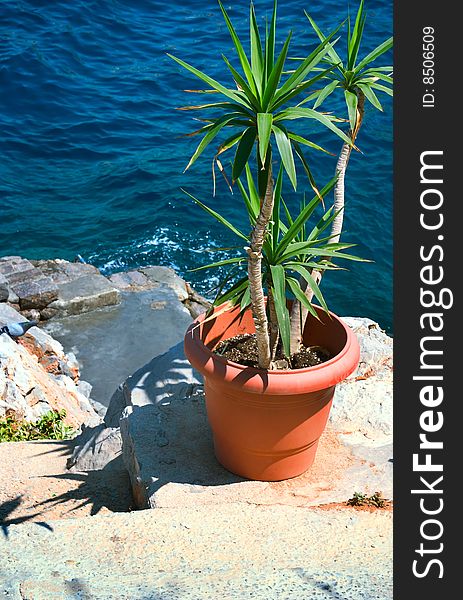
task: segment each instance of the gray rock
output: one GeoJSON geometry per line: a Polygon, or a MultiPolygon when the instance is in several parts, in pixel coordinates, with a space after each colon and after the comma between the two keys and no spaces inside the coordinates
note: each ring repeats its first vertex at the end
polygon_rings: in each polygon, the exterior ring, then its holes
{"type": "Polygon", "coordinates": [[[30,309],[28,310],[23,310],[21,311],[23,316],[28,320],[33,321],[37,321],[37,322],[41,320],[41,312],[37,309],[30,309]]]}
{"type": "Polygon", "coordinates": [[[8,282],[4,275],[0,273],[0,302],[4,302],[8,300],[9,298],[10,291],[9,287],[8,282]]]}
{"type": "Polygon", "coordinates": [[[142,406],[149,404],[158,404],[167,399],[169,400],[187,398],[197,393],[199,386],[202,390],[203,379],[199,372],[193,369],[185,356],[182,341],[175,345],[162,355],[158,356],[127,379],[124,385],[124,392],[128,401],[127,405],[142,406]]]}
{"type": "Polygon", "coordinates": [[[95,427],[84,427],[81,434],[75,438],[73,452],[67,463],[67,468],[77,471],[89,471],[107,469],[116,470],[120,470],[124,468],[122,460],[122,444],[119,428],[109,428],[102,424],[95,427]]]}
{"type": "Polygon", "coordinates": [[[96,401],[91,398],[89,398],[90,403],[93,408],[97,413],[103,422],[107,409],[107,407],[97,401],[96,401]]]}
{"type": "Polygon", "coordinates": [[[122,272],[113,274],[109,278],[110,282],[117,288],[122,291],[139,291],[149,289],[160,284],[156,284],[148,279],[142,272],[136,270],[134,271],[122,272]]]}
{"type": "Polygon", "coordinates": [[[382,445],[388,443],[392,440],[393,428],[393,403],[392,376],[390,381],[371,377],[371,378],[354,382],[346,382],[337,386],[330,416],[330,420],[338,430],[348,433],[353,443],[376,444],[382,445]]]}
{"type": "Polygon", "coordinates": [[[7,256],[0,258],[0,274],[4,275],[11,285],[12,284],[22,279],[25,272],[35,272],[35,267],[31,262],[18,256],[7,256]]]}
{"type": "Polygon", "coordinates": [[[195,301],[190,301],[188,304],[188,308],[193,319],[197,319],[196,318],[207,310],[207,307],[204,306],[204,304],[201,304],[195,301]]]}
{"type": "Polygon", "coordinates": [[[66,349],[75,353],[81,366],[81,377],[93,385],[92,398],[107,407],[114,391],[123,381],[155,356],[166,352],[169,348],[183,339],[186,330],[191,321],[191,315],[169,287],[160,286],[151,290],[139,292],[121,292],[121,303],[116,306],[108,307],[80,315],[53,319],[45,324],[45,329],[55,338],[59,339],[66,349]]]}
{"type": "MultiPolygon", "coordinates": [[[[0,371],[0,418],[5,416],[7,414],[13,414],[17,420],[29,417],[30,420],[32,420],[29,412],[30,408],[22,392],[14,381],[4,378],[0,371]]],[[[2,357],[2,353],[1,342],[0,345],[0,362],[2,357]]],[[[3,335],[0,338],[0,343],[2,337],[7,337],[3,335]]]]}
{"type": "Polygon", "coordinates": [[[111,398],[105,417],[105,421],[108,426],[118,427],[123,409],[128,406],[143,406],[151,404],[159,404],[166,400],[181,399],[188,398],[203,391],[203,380],[201,375],[195,370],[191,366],[184,354],[183,340],[171,348],[165,353],[152,359],[149,363],[140,369],[126,380],[115,392],[111,398]]]}
{"type": "Polygon", "coordinates": [[[92,385],[89,383],[85,381],[82,380],[78,382],[77,386],[78,392],[87,398],[90,399],[92,389],[92,385]]]}
{"type": "Polygon", "coordinates": [[[153,266],[140,269],[141,272],[152,282],[156,284],[163,284],[173,289],[180,301],[183,302],[187,300],[189,296],[187,289],[186,282],[177,275],[173,269],[161,266],[153,266]]]}
{"type": "Polygon", "coordinates": [[[35,267],[45,276],[49,277],[58,285],[70,282],[88,275],[96,275],[100,274],[99,270],[95,267],[93,265],[81,263],[73,263],[60,259],[55,259],[53,260],[46,260],[32,261],[35,267]]]}
{"type": "Polygon", "coordinates": [[[358,369],[348,378],[337,386],[330,416],[330,421],[338,431],[345,433],[345,439],[353,444],[380,446],[391,443],[393,430],[393,339],[380,329],[379,325],[370,319],[354,317],[347,317],[343,319],[355,332],[360,346],[360,361],[358,369]]]}
{"type": "Polygon", "coordinates": [[[18,310],[19,308],[19,297],[10,289],[8,299],[9,304],[18,305],[18,310]]]}
{"type": "MultiPolygon", "coordinates": [[[[12,413],[19,419],[34,421],[45,412],[51,409],[66,410],[67,423],[78,429],[82,423],[97,424],[102,421],[87,399],[80,394],[75,384],[74,379],[63,374],[55,375],[60,370],[56,367],[66,362],[66,357],[60,344],[50,338],[35,326],[18,343],[5,334],[0,336],[0,416],[12,413]]],[[[17,320],[17,312],[0,304],[0,319],[17,320]]]]}
{"type": "Polygon", "coordinates": [[[58,298],[58,289],[51,279],[46,277],[27,277],[27,279],[18,283],[14,283],[10,281],[11,288],[18,297],[21,310],[34,309],[42,309],[58,298]]]}
{"type": "Polygon", "coordinates": [[[243,480],[222,468],[215,459],[211,434],[207,424],[204,402],[196,398],[159,406],[150,405],[142,406],[129,406],[124,410],[120,423],[124,463],[129,473],[135,505],[139,508],[153,508],[188,504],[188,499],[194,503],[200,499],[195,493],[207,490],[208,484],[214,486],[216,493],[225,489],[217,490],[216,486],[223,486],[243,480]]]}
{"type": "Polygon", "coordinates": [[[23,315],[16,310],[8,304],[4,303],[0,303],[0,327],[4,326],[10,322],[20,322],[24,321],[23,315]]]}
{"type": "Polygon", "coordinates": [[[124,392],[124,385],[122,382],[117,388],[111,397],[110,401],[105,414],[104,419],[106,426],[111,427],[119,427],[120,419],[124,410],[127,406],[126,398],[124,392]]]}
{"type": "Polygon", "coordinates": [[[49,412],[53,408],[45,401],[40,401],[35,404],[29,408],[29,417],[32,422],[36,421],[49,412]]]}
{"type": "Polygon", "coordinates": [[[348,378],[351,380],[361,377],[370,377],[372,376],[389,378],[393,365],[393,339],[384,332],[377,323],[368,318],[358,317],[343,317],[343,319],[353,330],[356,334],[360,347],[360,361],[358,369],[348,378]]]}
{"type": "Polygon", "coordinates": [[[58,309],[47,307],[43,309],[42,309],[40,313],[40,317],[42,321],[46,321],[58,315],[59,313],[58,309]]]}
{"type": "Polygon", "coordinates": [[[58,288],[58,298],[48,307],[56,310],[60,317],[79,314],[95,310],[104,307],[118,304],[120,300],[120,294],[118,290],[112,286],[106,278],[98,273],[94,273],[60,284],[58,288]]]}

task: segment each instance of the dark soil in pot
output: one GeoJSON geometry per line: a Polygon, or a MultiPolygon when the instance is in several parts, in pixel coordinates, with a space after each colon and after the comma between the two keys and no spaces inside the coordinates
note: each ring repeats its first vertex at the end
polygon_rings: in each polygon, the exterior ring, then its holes
{"type": "MultiPolygon", "coordinates": [[[[240,334],[220,342],[214,350],[214,353],[221,356],[230,361],[243,365],[251,367],[258,368],[258,348],[255,334],[240,334]]],[[[274,364],[277,369],[286,370],[290,370],[311,367],[330,360],[332,356],[327,349],[318,346],[307,347],[303,346],[298,352],[291,355],[289,361],[282,356],[282,352],[281,343],[279,343],[276,355],[277,359],[274,364]]]]}

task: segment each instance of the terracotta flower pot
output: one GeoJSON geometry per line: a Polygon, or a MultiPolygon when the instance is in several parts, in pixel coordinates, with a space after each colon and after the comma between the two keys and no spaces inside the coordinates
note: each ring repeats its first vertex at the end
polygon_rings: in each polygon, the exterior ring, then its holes
{"type": "Polygon", "coordinates": [[[328,361],[309,368],[281,371],[269,371],[244,366],[227,360],[211,352],[219,342],[239,334],[256,332],[250,310],[241,315],[238,306],[204,323],[204,315],[200,315],[187,331],[184,344],[188,361],[204,376],[207,412],[213,434],[216,457],[227,470],[247,478],[266,481],[276,481],[298,476],[313,464],[319,439],[326,425],[336,385],[354,371],[359,362],[359,346],[355,335],[341,319],[332,313],[328,316],[322,309],[318,310],[320,321],[310,316],[304,331],[304,343],[312,345],[319,345],[328,349],[334,357],[328,361]]]}

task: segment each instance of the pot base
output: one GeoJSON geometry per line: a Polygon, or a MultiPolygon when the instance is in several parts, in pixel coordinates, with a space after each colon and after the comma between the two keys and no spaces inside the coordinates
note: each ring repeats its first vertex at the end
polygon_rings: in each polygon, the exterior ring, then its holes
{"type": "Polygon", "coordinates": [[[214,435],[214,443],[215,455],[218,461],[225,469],[238,476],[257,481],[280,481],[296,477],[302,474],[310,468],[314,461],[318,445],[318,438],[307,447],[289,453],[275,453],[271,452],[263,453],[238,447],[234,442],[228,443],[214,435]]]}

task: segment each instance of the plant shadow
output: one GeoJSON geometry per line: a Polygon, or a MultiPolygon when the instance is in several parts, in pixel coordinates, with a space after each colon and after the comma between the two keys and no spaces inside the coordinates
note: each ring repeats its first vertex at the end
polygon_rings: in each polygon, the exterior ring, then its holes
{"type": "Polygon", "coordinates": [[[62,513],[60,518],[71,517],[74,512],[87,507],[91,516],[98,514],[101,510],[106,509],[112,512],[128,512],[132,507],[132,499],[130,491],[130,482],[128,474],[123,465],[122,456],[118,456],[107,464],[103,469],[87,471],[70,471],[63,473],[46,475],[42,477],[69,482],[71,488],[61,494],[46,499],[36,505],[45,509],[62,507],[62,513]]]}
{"type": "Polygon", "coordinates": [[[202,395],[184,399],[175,398],[161,405],[132,406],[129,416],[121,420],[121,430],[125,429],[124,437],[127,442],[124,446],[125,460],[130,466],[130,474],[135,505],[139,508],[150,508],[164,505],[162,498],[176,498],[176,503],[190,502],[191,494],[198,494],[203,499],[218,492],[211,489],[228,485],[227,495],[234,492],[229,487],[247,480],[228,471],[215,458],[212,435],[207,420],[205,403],[202,395]],[[170,492],[166,489],[159,493],[164,486],[169,486],[170,492]]]}
{"type": "Polygon", "coordinates": [[[13,513],[23,504],[23,496],[19,495],[13,499],[8,500],[0,504],[0,528],[4,536],[7,538],[9,537],[9,526],[20,524],[32,520],[39,526],[43,527],[50,531],[54,531],[51,525],[44,521],[37,521],[36,519],[41,513],[40,511],[35,513],[16,517],[12,517],[13,513]]]}

